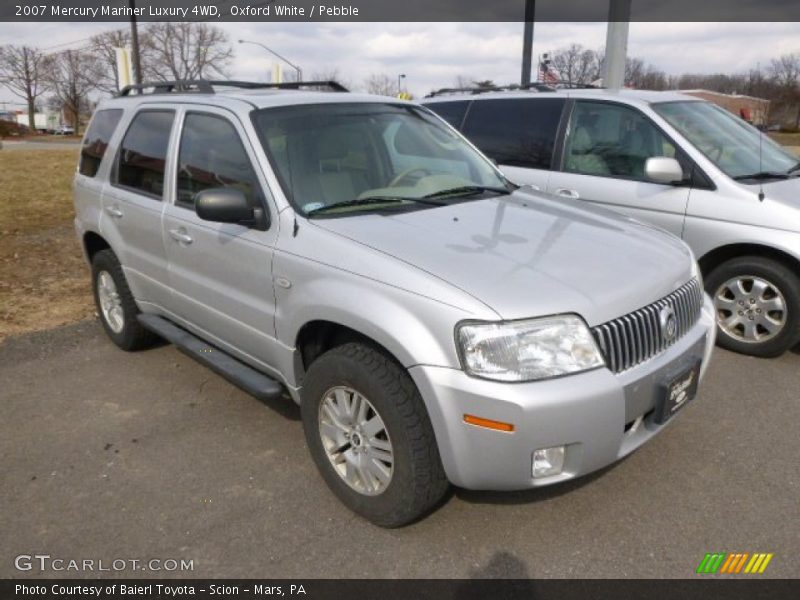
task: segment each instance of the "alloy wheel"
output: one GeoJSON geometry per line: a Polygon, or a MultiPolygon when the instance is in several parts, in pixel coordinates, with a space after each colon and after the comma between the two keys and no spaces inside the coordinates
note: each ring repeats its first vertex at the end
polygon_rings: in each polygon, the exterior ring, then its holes
{"type": "Polygon", "coordinates": [[[383,419],[369,400],[356,390],[347,386],[337,386],[326,392],[320,405],[318,416],[319,432],[325,452],[336,473],[354,490],[364,495],[375,496],[384,492],[391,481],[394,468],[393,448],[383,419]]]}

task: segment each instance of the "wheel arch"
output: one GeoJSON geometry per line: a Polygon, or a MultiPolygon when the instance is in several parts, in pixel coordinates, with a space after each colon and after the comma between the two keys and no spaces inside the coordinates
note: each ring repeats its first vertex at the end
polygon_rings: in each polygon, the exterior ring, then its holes
{"type": "Polygon", "coordinates": [[[99,234],[93,231],[87,231],[83,236],[82,242],[86,260],[91,264],[94,257],[100,251],[111,248],[110,244],[99,234]]]}
{"type": "Polygon", "coordinates": [[[359,342],[372,347],[383,353],[404,368],[402,360],[392,351],[373,337],[349,325],[325,319],[316,319],[307,322],[300,327],[295,337],[295,344],[294,369],[297,382],[301,383],[307,370],[314,361],[324,353],[336,347],[353,342],[359,342]]]}
{"type": "Polygon", "coordinates": [[[698,259],[699,265],[704,277],[708,276],[713,270],[725,262],[734,258],[749,256],[754,256],[772,259],[800,274],[800,259],[778,248],[758,243],[737,243],[723,246],[713,249],[698,259]]]}

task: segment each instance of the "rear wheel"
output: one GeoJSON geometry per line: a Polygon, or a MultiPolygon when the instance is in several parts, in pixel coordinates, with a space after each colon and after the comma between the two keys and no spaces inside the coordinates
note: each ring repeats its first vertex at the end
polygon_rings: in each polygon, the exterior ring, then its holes
{"type": "Polygon", "coordinates": [[[706,288],[713,300],[716,311],[718,327],[718,344],[730,350],[759,357],[775,357],[793,347],[800,339],[800,280],[794,272],[779,262],[761,257],[750,256],[731,259],[713,270],[706,279],[706,288]]]}
{"type": "Polygon", "coordinates": [[[441,499],[448,488],[431,424],[421,397],[407,373],[388,356],[364,344],[349,343],[328,351],[311,364],[305,378],[301,409],[306,439],[312,456],[321,474],[330,488],[347,507],[380,527],[398,527],[415,520],[433,508],[441,499]]]}
{"type": "Polygon", "coordinates": [[[121,266],[114,252],[108,249],[95,253],[92,262],[92,273],[94,297],[101,322],[109,338],[119,347],[128,351],[138,350],[151,346],[158,340],[157,336],[142,326],[137,319],[139,311],[126,280],[121,266]]]}

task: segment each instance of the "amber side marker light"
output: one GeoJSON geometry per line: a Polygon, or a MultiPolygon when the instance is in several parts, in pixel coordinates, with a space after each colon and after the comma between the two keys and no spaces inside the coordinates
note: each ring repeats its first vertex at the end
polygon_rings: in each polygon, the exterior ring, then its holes
{"type": "Polygon", "coordinates": [[[513,432],[515,428],[513,424],[496,421],[467,414],[464,414],[463,418],[463,422],[473,425],[499,431],[508,432],[513,432]]]}

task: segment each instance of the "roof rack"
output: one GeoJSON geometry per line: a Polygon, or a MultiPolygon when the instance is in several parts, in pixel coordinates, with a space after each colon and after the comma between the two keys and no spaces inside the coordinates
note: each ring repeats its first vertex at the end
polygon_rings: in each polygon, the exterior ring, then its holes
{"type": "Polygon", "coordinates": [[[215,94],[214,86],[223,87],[233,87],[243,89],[287,89],[291,90],[308,89],[325,89],[336,92],[349,92],[347,88],[335,81],[310,81],[275,83],[222,80],[209,80],[200,79],[194,80],[159,81],[126,86],[121,89],[118,95],[125,96],[148,93],[147,90],[153,90],[148,94],[189,93],[215,94]]]}
{"type": "Polygon", "coordinates": [[[430,92],[425,98],[429,98],[444,95],[461,93],[474,95],[483,93],[500,91],[529,90],[533,90],[539,92],[550,92],[555,91],[555,88],[546,84],[538,82],[533,82],[526,85],[514,84],[503,86],[490,86],[476,87],[454,88],[444,88],[430,92]]]}

